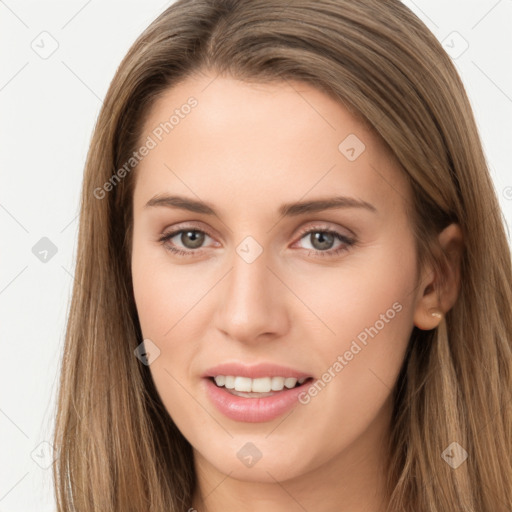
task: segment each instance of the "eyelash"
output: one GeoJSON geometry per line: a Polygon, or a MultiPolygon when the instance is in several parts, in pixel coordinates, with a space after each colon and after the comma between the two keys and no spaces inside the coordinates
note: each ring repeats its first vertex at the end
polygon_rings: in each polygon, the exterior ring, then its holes
{"type": "MultiPolygon", "coordinates": [[[[300,231],[300,240],[310,233],[326,233],[334,235],[334,237],[345,244],[335,249],[330,249],[326,251],[313,250],[307,250],[316,256],[325,257],[335,257],[347,251],[356,244],[356,240],[345,236],[331,229],[317,226],[318,227],[306,228],[300,231]]],[[[192,226],[179,229],[172,232],[163,234],[158,240],[165,248],[167,250],[180,256],[194,256],[201,252],[200,250],[182,250],[167,244],[168,241],[177,235],[187,231],[191,231],[205,234],[211,238],[214,238],[207,232],[192,226]]]]}

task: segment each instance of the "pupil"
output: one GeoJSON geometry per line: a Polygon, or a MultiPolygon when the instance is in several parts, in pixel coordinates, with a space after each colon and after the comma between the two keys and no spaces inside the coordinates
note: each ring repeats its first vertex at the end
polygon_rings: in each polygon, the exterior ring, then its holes
{"type": "Polygon", "coordinates": [[[197,248],[201,246],[204,240],[204,234],[197,231],[189,231],[183,232],[181,238],[181,242],[188,248],[192,249],[197,248]],[[190,239],[193,241],[190,243],[190,239]],[[187,241],[187,236],[189,238],[187,241]]]}
{"type": "Polygon", "coordinates": [[[334,235],[329,233],[317,232],[312,234],[312,245],[319,250],[324,249],[328,249],[331,247],[334,240],[334,235]],[[320,246],[317,246],[316,242],[319,242],[320,246]]]}

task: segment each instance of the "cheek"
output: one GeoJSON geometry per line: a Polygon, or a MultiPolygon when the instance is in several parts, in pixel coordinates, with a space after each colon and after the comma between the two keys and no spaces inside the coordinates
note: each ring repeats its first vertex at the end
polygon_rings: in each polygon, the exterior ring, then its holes
{"type": "Polygon", "coordinates": [[[201,337],[200,319],[201,315],[201,298],[205,293],[206,282],[187,273],[184,266],[176,269],[157,251],[134,246],[132,261],[132,272],[134,295],[143,338],[155,344],[159,350],[158,356],[151,362],[149,369],[157,391],[165,408],[182,433],[190,440],[189,435],[194,432],[211,432],[212,427],[199,404],[192,396],[195,391],[191,387],[192,364],[199,350],[201,337]]]}
{"type": "MultiPolygon", "coordinates": [[[[191,399],[190,391],[194,392],[190,385],[191,379],[195,377],[193,363],[200,350],[209,316],[203,309],[208,303],[206,299],[208,292],[215,284],[212,273],[198,275],[198,271],[187,265],[178,266],[171,264],[164,248],[156,248],[136,242],[133,247],[132,260],[132,276],[135,301],[143,338],[155,344],[159,350],[159,355],[149,366],[157,390],[169,414],[187,431],[187,419],[195,401],[191,399]]],[[[196,424],[201,415],[201,409],[196,414],[196,424]]]]}
{"type": "MultiPolygon", "coordinates": [[[[370,347],[369,340],[385,339],[387,343],[373,344],[376,352],[389,352],[406,344],[412,325],[412,307],[414,298],[416,263],[414,248],[407,239],[399,246],[376,244],[358,253],[356,252],[340,262],[338,266],[330,268],[319,268],[311,270],[292,268],[283,280],[293,283],[294,292],[308,307],[318,320],[315,338],[322,339],[326,342],[314,346],[315,352],[325,347],[337,350],[348,350],[352,340],[356,339],[370,347]]],[[[303,318],[309,318],[309,313],[304,309],[303,318]]],[[[306,344],[303,350],[309,350],[306,344]]],[[[332,355],[332,349],[327,354],[332,355]]]]}
{"type": "Polygon", "coordinates": [[[132,261],[132,276],[135,302],[144,338],[154,338],[165,342],[165,337],[171,337],[174,330],[181,320],[186,318],[188,322],[196,312],[193,306],[198,302],[208,289],[207,279],[197,276],[197,270],[193,270],[191,266],[175,266],[171,264],[168,255],[163,247],[151,247],[150,244],[135,243],[133,248],[132,261]]]}
{"type": "Polygon", "coordinates": [[[305,280],[299,293],[307,294],[307,285],[310,291],[308,305],[317,312],[331,332],[324,330],[323,342],[315,345],[315,352],[320,354],[323,374],[300,400],[308,414],[315,418],[319,429],[330,434],[340,445],[357,437],[376,417],[390,396],[400,370],[413,326],[414,284],[416,259],[412,248],[404,247],[400,250],[382,247],[375,248],[375,254],[350,260],[350,264],[317,281],[314,294],[305,280]]]}

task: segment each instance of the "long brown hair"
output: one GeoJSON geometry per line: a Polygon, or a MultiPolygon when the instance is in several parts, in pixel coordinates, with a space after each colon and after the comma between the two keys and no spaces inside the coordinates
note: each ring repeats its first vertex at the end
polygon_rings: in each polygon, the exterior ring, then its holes
{"type": "Polygon", "coordinates": [[[412,186],[414,201],[410,206],[419,263],[432,262],[441,277],[445,262],[436,244],[437,235],[450,221],[460,224],[465,241],[459,299],[435,331],[414,329],[394,395],[391,458],[389,465],[389,511],[433,512],[510,512],[512,505],[512,354],[512,279],[511,260],[502,217],[469,101],[452,61],[422,22],[398,0],[178,0],[154,21],[136,41],[120,65],[108,91],[94,131],[84,174],[75,278],[62,364],[54,444],[58,457],[53,469],[58,512],[71,511],[188,511],[196,483],[191,446],[175,426],[158,397],[148,369],[133,355],[142,338],[133,296],[130,267],[134,168],[119,180],[120,171],[140,143],[142,125],[153,103],[164,91],[198,71],[206,69],[245,80],[261,81],[302,80],[333,96],[374,130],[393,152],[412,186]],[[467,451],[468,459],[455,470],[440,455],[454,441],[467,451]]]}

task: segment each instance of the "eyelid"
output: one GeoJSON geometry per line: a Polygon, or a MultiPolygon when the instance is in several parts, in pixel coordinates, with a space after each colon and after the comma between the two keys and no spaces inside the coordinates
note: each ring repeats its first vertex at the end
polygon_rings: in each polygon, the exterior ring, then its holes
{"type": "Polygon", "coordinates": [[[189,230],[202,232],[206,234],[212,238],[214,238],[218,235],[214,235],[212,231],[205,227],[202,223],[195,221],[187,221],[179,224],[170,226],[162,230],[162,232],[159,236],[159,238],[166,236],[170,234],[176,234],[181,231],[185,231],[189,230]]]}
{"type": "Polygon", "coordinates": [[[344,237],[348,239],[356,239],[356,236],[350,229],[339,226],[333,226],[321,221],[316,221],[320,223],[307,226],[300,229],[297,236],[301,237],[305,234],[307,234],[313,231],[328,231],[335,232],[344,237]],[[342,229],[348,231],[348,234],[339,233],[342,229]]]}
{"type": "MultiPolygon", "coordinates": [[[[203,232],[212,238],[217,237],[213,233],[200,222],[196,221],[185,221],[185,222],[174,225],[167,232],[167,228],[164,229],[161,236],[163,236],[167,234],[179,232],[181,230],[195,230],[203,232]]],[[[318,223],[300,228],[296,236],[301,236],[313,230],[337,231],[343,229],[349,232],[349,234],[345,235],[348,238],[356,238],[355,234],[349,229],[345,227],[337,226],[334,227],[325,222],[319,221],[310,221],[318,223]]]]}

